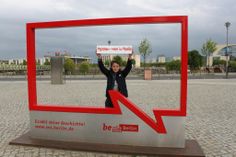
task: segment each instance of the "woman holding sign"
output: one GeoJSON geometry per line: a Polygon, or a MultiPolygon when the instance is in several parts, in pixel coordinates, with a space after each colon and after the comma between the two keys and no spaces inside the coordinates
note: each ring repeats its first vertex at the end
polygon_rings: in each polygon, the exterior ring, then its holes
{"type": "Polygon", "coordinates": [[[111,66],[109,70],[105,67],[102,61],[101,54],[96,53],[98,57],[98,65],[101,71],[107,78],[106,96],[107,98],[105,102],[105,106],[108,107],[113,107],[113,105],[109,96],[108,91],[111,90],[116,90],[118,91],[126,97],[128,97],[128,93],[126,83],[126,78],[132,68],[132,63],[131,58],[132,54],[129,54],[128,60],[126,66],[122,71],[118,62],[113,60],[111,63],[111,66]]]}

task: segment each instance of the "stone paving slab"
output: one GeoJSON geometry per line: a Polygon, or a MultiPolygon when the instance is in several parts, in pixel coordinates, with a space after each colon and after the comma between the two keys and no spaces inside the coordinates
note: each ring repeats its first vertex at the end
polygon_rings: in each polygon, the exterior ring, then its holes
{"type": "MultiPolygon", "coordinates": [[[[190,80],[188,85],[188,116],[186,119],[186,139],[196,139],[207,156],[215,156],[236,157],[236,98],[235,94],[236,88],[236,79],[225,80],[190,80]]],[[[27,89],[27,83],[23,81],[5,81],[0,83],[0,157],[30,157],[45,156],[78,157],[82,156],[89,157],[122,157],[131,155],[123,155],[103,153],[98,153],[74,151],[63,150],[20,146],[9,145],[8,143],[12,140],[29,131],[29,119],[27,89]]],[[[68,81],[63,85],[52,85],[47,81],[38,81],[37,85],[38,97],[38,102],[43,104],[52,103],[60,105],[71,105],[104,106],[104,98],[106,80],[85,80],[83,81],[68,81]]],[[[180,85],[178,80],[157,80],[153,81],[133,80],[128,80],[127,82],[129,93],[129,99],[151,115],[151,112],[154,107],[173,108],[178,107],[179,103],[179,89],[180,85]]]]}

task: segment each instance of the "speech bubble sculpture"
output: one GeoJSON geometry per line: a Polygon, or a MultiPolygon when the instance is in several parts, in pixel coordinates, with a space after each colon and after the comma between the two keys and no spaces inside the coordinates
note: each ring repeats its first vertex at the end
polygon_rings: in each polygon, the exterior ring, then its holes
{"type": "Polygon", "coordinates": [[[30,134],[31,138],[65,141],[75,141],[97,143],[130,145],[141,146],[164,147],[184,148],[185,144],[184,133],[184,120],[186,115],[187,93],[187,64],[188,26],[187,16],[152,16],[148,17],[136,17],[114,18],[90,19],[63,21],[27,23],[27,54],[28,76],[28,93],[30,116],[31,125],[30,134]],[[181,25],[181,80],[180,101],[180,105],[178,109],[153,109],[155,119],[152,118],[138,107],[130,100],[116,91],[109,91],[110,96],[115,108],[91,107],[59,106],[47,104],[45,105],[37,103],[36,80],[35,46],[35,30],[38,29],[70,27],[88,27],[95,26],[118,25],[155,24],[159,24],[160,23],[165,23],[169,24],[173,23],[177,23],[181,25]]]}

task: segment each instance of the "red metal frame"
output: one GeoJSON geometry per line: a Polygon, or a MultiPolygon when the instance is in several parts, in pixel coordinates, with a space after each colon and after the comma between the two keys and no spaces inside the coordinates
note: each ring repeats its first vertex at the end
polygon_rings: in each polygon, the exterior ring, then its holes
{"type": "Polygon", "coordinates": [[[149,17],[136,17],[114,18],[92,19],[61,21],[47,22],[27,23],[27,54],[28,76],[28,92],[29,108],[30,110],[43,111],[68,112],[73,112],[97,114],[122,114],[118,103],[116,102],[120,101],[129,109],[133,112],[146,123],[156,131],[159,133],[167,133],[161,117],[164,116],[186,116],[187,96],[187,64],[188,58],[187,54],[188,44],[188,20],[187,16],[151,16],[149,17]],[[63,106],[49,105],[41,105],[37,104],[36,79],[35,47],[35,29],[51,28],[70,27],[85,27],[94,26],[117,25],[146,24],[158,24],[161,23],[177,23],[181,24],[181,81],[180,104],[180,108],[173,110],[154,109],[153,111],[156,118],[156,122],[140,109],[130,101],[117,92],[113,91],[109,92],[111,96],[114,107],[115,108],[88,107],[63,106]]]}

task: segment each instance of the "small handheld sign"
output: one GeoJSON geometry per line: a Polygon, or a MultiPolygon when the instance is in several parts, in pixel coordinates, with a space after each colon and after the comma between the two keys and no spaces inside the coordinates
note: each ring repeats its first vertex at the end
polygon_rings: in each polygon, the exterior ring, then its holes
{"type": "Polygon", "coordinates": [[[119,55],[124,54],[132,54],[133,49],[132,46],[128,45],[117,45],[113,46],[115,45],[109,46],[111,45],[107,46],[109,45],[98,45],[96,49],[98,54],[121,54],[119,55]]]}

